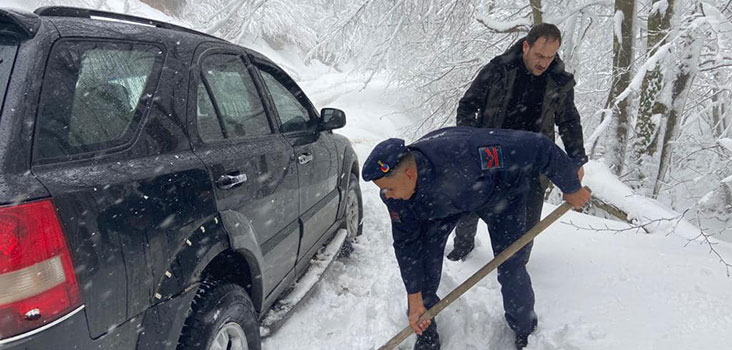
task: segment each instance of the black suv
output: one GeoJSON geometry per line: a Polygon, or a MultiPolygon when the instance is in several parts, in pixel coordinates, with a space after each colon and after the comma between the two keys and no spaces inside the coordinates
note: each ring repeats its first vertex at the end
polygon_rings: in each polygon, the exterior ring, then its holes
{"type": "Polygon", "coordinates": [[[30,13],[1,9],[0,19],[0,349],[175,349],[260,348],[258,319],[306,268],[313,254],[342,227],[351,238],[360,233],[362,212],[357,158],[348,140],[330,131],[345,125],[345,115],[341,110],[325,108],[319,114],[295,82],[276,65],[261,54],[208,35],[158,21],[100,11],[63,7],[46,7],[30,13]]]}

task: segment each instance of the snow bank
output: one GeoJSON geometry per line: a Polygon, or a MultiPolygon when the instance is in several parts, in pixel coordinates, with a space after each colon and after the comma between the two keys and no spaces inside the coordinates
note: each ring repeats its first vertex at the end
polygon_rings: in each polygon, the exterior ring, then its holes
{"type": "MultiPolygon", "coordinates": [[[[657,201],[634,193],[628,186],[624,184],[615,176],[610,171],[603,163],[596,161],[591,161],[585,165],[586,176],[583,182],[591,188],[594,196],[617,207],[627,213],[630,220],[635,223],[641,225],[652,233],[664,234],[664,235],[673,233],[690,240],[700,239],[702,233],[698,228],[682,218],[682,214],[676,212],[657,201]]],[[[715,244],[720,242],[710,237],[710,241],[715,244]]]]}

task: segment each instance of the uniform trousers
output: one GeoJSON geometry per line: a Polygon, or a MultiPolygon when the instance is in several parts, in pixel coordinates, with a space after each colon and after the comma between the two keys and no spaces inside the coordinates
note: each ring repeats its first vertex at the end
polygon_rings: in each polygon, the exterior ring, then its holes
{"type": "MultiPolygon", "coordinates": [[[[523,248],[498,267],[498,280],[501,285],[505,317],[510,328],[517,334],[528,335],[536,328],[537,318],[534,309],[535,298],[530,278],[526,269],[533,242],[523,248]]],[[[472,215],[475,219],[473,226],[473,236],[478,217],[486,222],[490,235],[493,251],[496,256],[525,233],[527,225],[527,205],[528,193],[524,192],[518,194],[498,196],[487,205],[472,215]]],[[[453,217],[437,220],[432,220],[423,232],[427,232],[426,241],[423,245],[423,268],[425,278],[423,282],[422,297],[426,308],[431,308],[440,300],[437,294],[441,276],[444,251],[448,236],[458,222],[464,220],[465,214],[461,217],[453,217]]],[[[539,214],[531,218],[538,221],[542,204],[539,204],[539,214]]],[[[532,199],[536,201],[536,196],[531,194],[532,199]]]]}

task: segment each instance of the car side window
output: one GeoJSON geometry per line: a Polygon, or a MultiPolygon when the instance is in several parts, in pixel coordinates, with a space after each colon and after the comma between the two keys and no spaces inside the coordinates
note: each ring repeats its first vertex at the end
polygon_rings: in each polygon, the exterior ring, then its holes
{"type": "Polygon", "coordinates": [[[206,57],[202,64],[202,73],[203,83],[198,86],[198,118],[199,132],[204,141],[218,139],[223,137],[227,139],[265,135],[272,132],[264,107],[253,80],[242,60],[238,55],[219,54],[206,57]]]}
{"type": "Polygon", "coordinates": [[[3,103],[7,87],[10,79],[10,75],[16,55],[18,47],[18,39],[16,39],[11,36],[0,36],[0,112],[2,109],[3,103]]]}
{"type": "Polygon", "coordinates": [[[150,101],[156,85],[163,59],[164,51],[153,45],[138,43],[104,42],[65,40],[56,43],[51,51],[46,75],[43,82],[40,108],[34,142],[34,160],[62,157],[120,146],[130,141],[141,120],[145,105],[150,101]]]}
{"type": "Polygon", "coordinates": [[[280,131],[284,133],[288,132],[308,130],[313,124],[308,108],[301,102],[298,96],[305,96],[302,92],[290,78],[284,75],[266,67],[259,67],[263,79],[269,91],[281,121],[280,131]]]}
{"type": "Polygon", "coordinates": [[[216,112],[208,92],[204,84],[199,82],[197,90],[197,125],[199,134],[202,140],[206,142],[224,139],[223,129],[219,121],[221,121],[216,112]]]}

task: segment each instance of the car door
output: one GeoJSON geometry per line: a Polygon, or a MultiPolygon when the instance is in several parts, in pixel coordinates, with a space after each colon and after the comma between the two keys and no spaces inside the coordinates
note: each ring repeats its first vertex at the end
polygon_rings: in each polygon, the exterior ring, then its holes
{"type": "Polygon", "coordinates": [[[215,194],[217,206],[226,227],[232,230],[244,228],[254,235],[261,249],[263,264],[261,270],[264,292],[267,296],[290,273],[294,274],[294,270],[300,234],[298,219],[298,179],[292,148],[282,135],[273,131],[274,124],[268,116],[243,56],[233,48],[229,49],[207,49],[199,56],[198,63],[200,70],[192,80],[191,95],[196,102],[196,107],[192,117],[196,121],[188,125],[196,131],[191,133],[194,152],[204,161],[215,184],[215,194]]]}
{"type": "Polygon", "coordinates": [[[300,216],[303,223],[303,235],[298,255],[298,267],[307,260],[319,247],[318,243],[323,236],[335,223],[340,195],[337,189],[338,159],[335,148],[335,143],[330,132],[319,131],[319,116],[304,93],[290,77],[275,65],[262,58],[253,55],[252,59],[256,66],[267,89],[278,118],[280,132],[283,133],[294,149],[298,169],[300,188],[300,216]]]}

